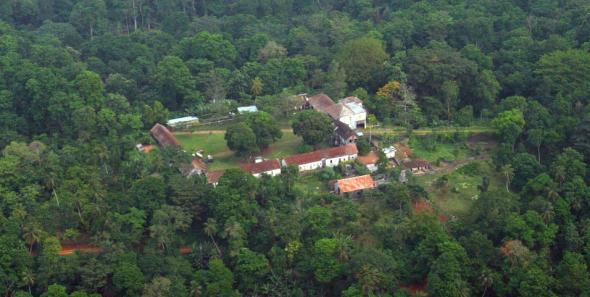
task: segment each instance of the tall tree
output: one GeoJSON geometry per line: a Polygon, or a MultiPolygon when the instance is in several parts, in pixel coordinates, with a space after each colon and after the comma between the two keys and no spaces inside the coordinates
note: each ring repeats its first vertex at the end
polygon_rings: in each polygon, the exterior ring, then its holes
{"type": "Polygon", "coordinates": [[[106,15],[107,13],[106,6],[103,0],[84,0],[78,2],[73,8],[70,15],[70,21],[77,26],[80,32],[87,33],[91,40],[93,39],[97,32],[104,24],[106,20],[106,15]]]}
{"type": "Polygon", "coordinates": [[[256,139],[256,143],[259,148],[263,149],[269,146],[269,145],[282,137],[282,132],[276,120],[269,114],[260,110],[259,112],[251,113],[246,116],[245,123],[254,132],[256,139]]]}
{"type": "Polygon", "coordinates": [[[313,110],[308,110],[297,114],[292,121],[292,126],[294,134],[301,136],[306,144],[317,146],[322,143],[325,143],[334,130],[334,125],[331,118],[327,115],[313,110]]]}
{"type": "Polygon", "coordinates": [[[496,128],[505,143],[511,145],[514,151],[514,146],[518,138],[522,132],[525,124],[524,117],[522,111],[515,109],[510,110],[502,112],[491,122],[496,128]]]}
{"type": "Polygon", "coordinates": [[[245,124],[241,123],[232,126],[227,129],[224,137],[227,143],[227,145],[230,149],[239,153],[240,154],[247,154],[259,151],[259,149],[256,142],[257,140],[256,136],[250,127],[245,124]]]}
{"type": "Polygon", "coordinates": [[[361,87],[366,87],[372,90],[382,83],[382,74],[384,67],[384,63],[390,58],[385,50],[382,41],[369,37],[363,37],[351,40],[345,43],[335,59],[344,70],[347,76],[348,82],[352,88],[361,87]]]}

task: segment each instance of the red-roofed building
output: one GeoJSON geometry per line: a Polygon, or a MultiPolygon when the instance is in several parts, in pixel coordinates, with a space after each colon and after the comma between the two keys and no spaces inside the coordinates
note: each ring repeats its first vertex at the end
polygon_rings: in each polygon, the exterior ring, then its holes
{"type": "Polygon", "coordinates": [[[377,163],[379,162],[379,158],[378,154],[372,151],[370,153],[365,156],[359,156],[358,159],[363,165],[365,165],[370,172],[374,172],[378,170],[378,167],[377,163]]]}
{"type": "Polygon", "coordinates": [[[223,170],[218,170],[220,171],[216,171],[208,172],[207,175],[208,183],[213,185],[214,187],[217,186],[218,183],[221,177],[224,175],[225,171],[223,170]]]}
{"type": "Polygon", "coordinates": [[[317,95],[307,98],[309,105],[316,110],[327,114],[335,120],[340,121],[348,125],[352,129],[366,126],[366,121],[367,115],[366,111],[363,107],[362,102],[358,97],[348,97],[339,101],[339,103],[335,103],[330,97],[322,93],[317,95]]]}
{"type": "Polygon", "coordinates": [[[353,194],[357,193],[358,194],[365,190],[372,189],[376,188],[376,184],[373,178],[369,175],[360,176],[343,179],[338,180],[334,185],[334,191],[338,194],[344,194],[348,193],[353,194]]]}
{"type": "Polygon", "coordinates": [[[321,112],[328,113],[328,108],[336,104],[328,95],[322,93],[309,97],[308,100],[309,103],[312,108],[321,112]]]}
{"type": "Polygon", "coordinates": [[[353,160],[357,158],[358,154],[358,150],[355,144],[348,144],[343,146],[324,149],[302,154],[286,157],[283,161],[283,166],[297,165],[300,172],[308,171],[326,167],[333,167],[339,165],[339,163],[353,160]]]}
{"type": "Polygon", "coordinates": [[[255,163],[250,163],[243,166],[244,170],[250,173],[256,177],[260,177],[263,173],[271,176],[275,176],[280,174],[282,169],[281,162],[277,159],[273,159],[271,160],[266,160],[261,162],[255,163]]]}
{"type": "Polygon", "coordinates": [[[335,130],[334,141],[335,145],[344,145],[350,143],[356,143],[356,142],[358,138],[356,133],[346,124],[338,120],[335,120],[334,123],[336,127],[335,130]]]}
{"type": "Polygon", "coordinates": [[[190,164],[185,164],[182,168],[182,174],[186,176],[191,176],[197,174],[199,175],[207,173],[208,169],[207,165],[204,163],[202,159],[198,158],[194,158],[190,164]]]}
{"type": "Polygon", "coordinates": [[[170,147],[176,147],[180,146],[180,143],[176,137],[171,133],[169,129],[162,125],[158,123],[156,123],[152,128],[150,131],[151,134],[154,138],[159,143],[161,147],[165,148],[170,147]]]}

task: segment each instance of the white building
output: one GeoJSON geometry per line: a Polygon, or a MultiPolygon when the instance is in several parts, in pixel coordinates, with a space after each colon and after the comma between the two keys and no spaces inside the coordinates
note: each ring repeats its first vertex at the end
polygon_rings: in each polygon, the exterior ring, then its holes
{"type": "Polygon", "coordinates": [[[195,116],[188,116],[184,117],[178,118],[168,120],[167,123],[168,126],[174,128],[183,127],[187,127],[195,125],[199,123],[199,118],[195,116]]]}
{"type": "Polygon", "coordinates": [[[391,159],[395,158],[397,150],[394,146],[388,146],[390,147],[383,148],[382,151],[385,155],[388,158],[386,159],[391,159]]]}
{"type": "Polygon", "coordinates": [[[252,106],[248,106],[238,107],[237,110],[239,114],[252,113],[259,111],[255,105],[250,105],[252,106]]]}
{"type": "Polygon", "coordinates": [[[300,154],[288,157],[283,160],[283,166],[296,165],[298,166],[300,172],[301,172],[319,169],[325,167],[333,167],[338,165],[342,162],[351,161],[357,158],[358,151],[355,143],[347,145],[314,151],[308,153],[300,154]]]}
{"type": "Polygon", "coordinates": [[[282,169],[281,163],[278,159],[269,160],[263,161],[256,163],[252,163],[244,165],[244,170],[251,173],[254,177],[259,177],[263,174],[272,176],[276,176],[281,174],[281,167],[282,169]]]}
{"type": "Polygon", "coordinates": [[[367,113],[363,106],[362,101],[356,97],[348,97],[341,100],[337,104],[328,96],[324,94],[318,94],[307,99],[311,107],[321,112],[327,113],[329,115],[335,120],[345,123],[352,129],[362,128],[366,127],[367,113]]]}

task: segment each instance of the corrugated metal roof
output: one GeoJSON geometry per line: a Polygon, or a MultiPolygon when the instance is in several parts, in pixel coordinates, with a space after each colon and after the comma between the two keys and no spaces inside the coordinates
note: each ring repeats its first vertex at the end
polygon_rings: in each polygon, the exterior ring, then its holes
{"type": "Polygon", "coordinates": [[[152,128],[150,131],[151,134],[162,147],[180,146],[180,143],[176,137],[171,133],[169,129],[162,125],[158,123],[156,123],[152,128]]]}
{"type": "Polygon", "coordinates": [[[246,164],[243,166],[244,170],[251,173],[252,174],[256,174],[263,173],[274,170],[281,169],[281,164],[278,159],[274,159],[272,160],[267,160],[257,163],[252,163],[246,164]]]}
{"type": "Polygon", "coordinates": [[[360,176],[343,179],[337,181],[338,187],[340,193],[345,193],[368,189],[372,189],[376,187],[374,179],[369,175],[360,176]]]}
{"type": "Polygon", "coordinates": [[[253,106],[248,106],[238,107],[237,109],[240,114],[244,113],[248,113],[257,112],[258,110],[256,106],[252,105],[253,106]]]}
{"type": "Polygon", "coordinates": [[[168,120],[167,123],[167,125],[174,125],[182,123],[187,123],[192,122],[199,121],[199,118],[194,116],[185,116],[187,117],[182,117],[168,120]]]}

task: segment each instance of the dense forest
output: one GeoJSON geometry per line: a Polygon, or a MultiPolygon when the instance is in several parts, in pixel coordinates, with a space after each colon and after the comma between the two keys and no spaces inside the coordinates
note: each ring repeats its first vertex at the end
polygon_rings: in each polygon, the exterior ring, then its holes
{"type": "Polygon", "coordinates": [[[0,296],[171,296],[411,296],[590,296],[590,12],[590,3],[585,0],[492,1],[322,0],[0,0],[0,278],[0,296]],[[255,104],[274,118],[284,117],[294,94],[323,92],[337,99],[352,95],[362,98],[377,122],[406,129],[480,126],[493,127],[498,144],[489,160],[506,185],[489,191],[483,175],[479,197],[466,214],[447,222],[431,212],[413,212],[413,202],[434,195],[418,184],[394,182],[377,189],[359,201],[301,188],[301,176],[289,169],[279,176],[256,178],[240,170],[228,169],[215,188],[203,176],[184,177],[178,169],[191,155],[174,147],[145,154],[134,148],[137,143],[154,143],[148,129],[175,116],[197,115],[203,119],[224,117],[238,106],[255,104]],[[60,253],[65,244],[91,244],[95,250],[64,256],[60,253]],[[413,286],[424,287],[421,291],[406,289],[413,286]]]}

